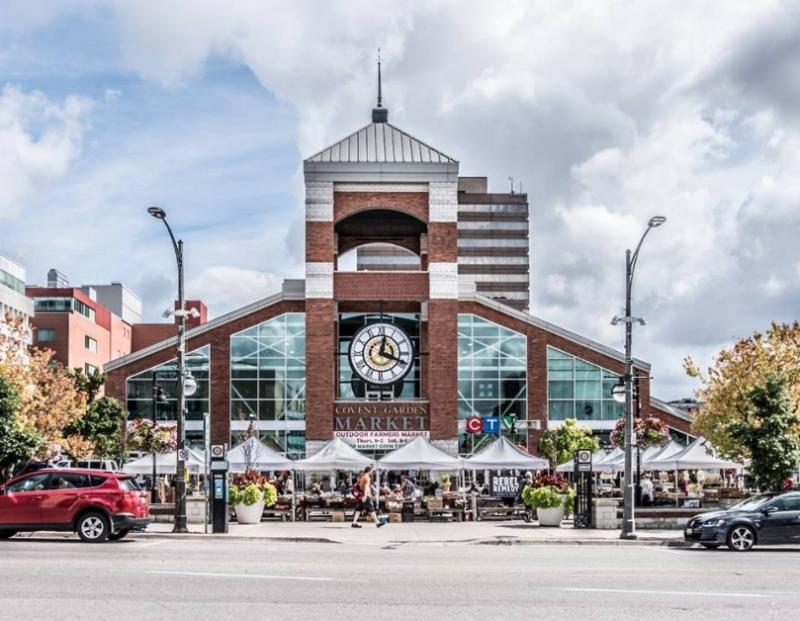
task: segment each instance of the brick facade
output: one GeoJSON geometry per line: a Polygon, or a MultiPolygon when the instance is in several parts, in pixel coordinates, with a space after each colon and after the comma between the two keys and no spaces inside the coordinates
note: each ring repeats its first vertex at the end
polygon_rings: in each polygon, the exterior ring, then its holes
{"type": "Polygon", "coordinates": [[[415,217],[424,222],[428,222],[428,194],[423,192],[334,192],[334,221],[337,222],[349,216],[362,211],[374,209],[387,209],[402,212],[415,217]]]}

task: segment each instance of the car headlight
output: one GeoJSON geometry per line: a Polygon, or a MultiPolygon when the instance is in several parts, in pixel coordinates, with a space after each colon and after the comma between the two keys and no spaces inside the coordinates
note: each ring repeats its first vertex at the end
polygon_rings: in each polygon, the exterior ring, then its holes
{"type": "Polygon", "coordinates": [[[727,520],[723,519],[713,519],[707,521],[703,523],[703,526],[708,527],[719,527],[725,524],[727,520]]]}

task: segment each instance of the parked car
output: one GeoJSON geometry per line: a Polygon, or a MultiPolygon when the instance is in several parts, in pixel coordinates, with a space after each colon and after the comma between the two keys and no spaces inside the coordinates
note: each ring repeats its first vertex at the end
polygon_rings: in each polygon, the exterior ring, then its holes
{"type": "Polygon", "coordinates": [[[93,469],[114,472],[118,472],[120,469],[116,461],[105,459],[97,459],[81,460],[74,462],[67,459],[59,461],[55,465],[56,468],[66,468],[89,469],[93,469]]]}
{"type": "Polygon", "coordinates": [[[100,470],[74,469],[47,469],[19,476],[0,486],[0,539],[7,539],[19,532],[49,530],[76,532],[85,542],[99,542],[122,539],[132,530],[143,530],[151,521],[148,494],[140,489],[136,481],[131,476],[100,470]]]}
{"type": "Polygon", "coordinates": [[[800,492],[790,492],[781,494],[770,493],[753,496],[724,511],[710,512],[693,517],[687,524],[684,535],[685,541],[698,542],[706,548],[714,549],[724,545],[735,551],[748,551],[756,545],[800,543],[800,492]]]}

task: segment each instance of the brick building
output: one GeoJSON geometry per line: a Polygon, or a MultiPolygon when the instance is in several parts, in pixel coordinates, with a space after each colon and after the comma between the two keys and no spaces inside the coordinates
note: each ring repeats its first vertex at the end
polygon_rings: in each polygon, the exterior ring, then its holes
{"type": "MultiPolygon", "coordinates": [[[[202,412],[210,412],[212,442],[234,444],[252,420],[267,443],[293,457],[314,453],[335,435],[377,455],[421,434],[452,454],[470,455],[492,437],[490,433],[468,433],[467,419],[483,419],[482,423],[535,452],[542,431],[572,417],[605,434],[622,414],[622,406],[611,399],[611,388],[623,373],[623,354],[482,294],[474,280],[459,273],[459,162],[389,123],[387,110],[378,104],[370,124],[305,160],[306,248],[305,281],[286,281],[281,292],[187,330],[187,365],[200,388],[187,402],[187,440],[191,443],[202,439],[202,412]],[[340,271],[339,257],[350,250],[374,243],[390,244],[414,254],[416,261],[408,269],[340,271]]],[[[160,420],[175,419],[175,336],[171,336],[106,365],[108,394],[126,400],[131,417],[152,417],[152,382],[155,373],[169,400],[156,413],[160,420]]],[[[688,433],[691,417],[650,396],[650,364],[636,359],[637,411],[662,417],[676,433],[688,433]]]]}

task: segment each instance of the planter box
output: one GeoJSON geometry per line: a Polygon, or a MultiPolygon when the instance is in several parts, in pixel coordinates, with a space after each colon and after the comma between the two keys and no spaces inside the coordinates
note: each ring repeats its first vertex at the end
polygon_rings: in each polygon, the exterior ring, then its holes
{"type": "Polygon", "coordinates": [[[241,503],[235,506],[235,509],[238,523],[243,524],[253,524],[260,523],[265,504],[263,499],[251,506],[247,506],[241,503]]]}
{"type": "Polygon", "coordinates": [[[560,527],[562,521],[564,517],[564,508],[563,505],[559,507],[546,509],[546,508],[536,508],[539,524],[540,526],[551,527],[560,527]]]}

